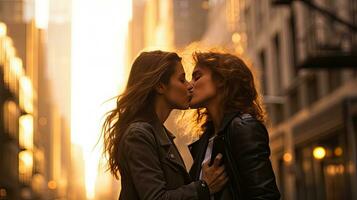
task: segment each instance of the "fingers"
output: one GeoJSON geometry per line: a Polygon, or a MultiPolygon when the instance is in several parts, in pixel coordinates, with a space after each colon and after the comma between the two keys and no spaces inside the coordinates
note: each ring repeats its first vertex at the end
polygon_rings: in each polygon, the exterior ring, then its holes
{"type": "Polygon", "coordinates": [[[223,174],[216,179],[210,184],[210,189],[212,193],[215,193],[221,190],[225,185],[228,181],[229,179],[225,172],[223,174]]]}
{"type": "Polygon", "coordinates": [[[205,171],[210,171],[210,167],[209,164],[210,160],[205,161],[202,165],[202,170],[205,171]]]}
{"type": "Polygon", "coordinates": [[[216,169],[216,173],[219,177],[224,171],[225,173],[225,166],[224,165],[219,167],[216,169]]]}
{"type": "Polygon", "coordinates": [[[225,174],[225,166],[221,166],[217,168],[215,168],[211,167],[212,171],[211,173],[213,178],[213,180],[214,180],[220,177],[220,175],[221,177],[224,172],[225,174]]]}
{"type": "Polygon", "coordinates": [[[214,160],[213,165],[213,167],[219,167],[220,164],[223,156],[221,155],[223,154],[219,153],[214,160]]]}
{"type": "Polygon", "coordinates": [[[228,181],[228,177],[225,171],[225,167],[224,165],[220,166],[220,164],[222,161],[223,155],[219,153],[215,158],[212,165],[211,166],[209,165],[210,161],[211,160],[205,161],[202,165],[202,176],[203,180],[205,180],[209,187],[211,192],[215,193],[216,192],[221,190],[227,182],[228,181]]]}
{"type": "Polygon", "coordinates": [[[205,167],[205,168],[209,167],[209,164],[210,160],[205,161],[202,165],[202,169],[203,168],[205,167]]]}
{"type": "Polygon", "coordinates": [[[225,186],[229,179],[226,175],[225,177],[220,178],[220,181],[216,183],[216,187],[220,189],[217,190],[220,190],[225,186]]]}
{"type": "Polygon", "coordinates": [[[212,181],[212,185],[221,184],[219,183],[225,182],[226,179],[228,179],[228,177],[226,173],[227,172],[223,172],[223,173],[216,177],[217,178],[212,181]]]}
{"type": "Polygon", "coordinates": [[[220,160],[222,159],[222,155],[220,154],[218,154],[215,160],[213,165],[211,166],[209,165],[210,161],[209,160],[204,162],[202,165],[202,169],[205,174],[209,174],[209,178],[210,176],[212,180],[213,180],[220,176],[225,170],[225,166],[224,165],[220,166],[219,165],[220,160]]]}

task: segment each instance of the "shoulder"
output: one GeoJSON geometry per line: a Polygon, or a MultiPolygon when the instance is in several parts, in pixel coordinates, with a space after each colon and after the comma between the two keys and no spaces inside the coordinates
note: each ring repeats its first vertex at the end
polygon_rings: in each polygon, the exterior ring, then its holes
{"type": "Polygon", "coordinates": [[[147,131],[151,131],[153,130],[153,126],[150,123],[146,122],[141,121],[137,122],[134,122],[129,125],[127,129],[127,132],[133,132],[138,131],[140,132],[145,131],[143,132],[147,131]]]}
{"type": "Polygon", "coordinates": [[[150,123],[146,122],[134,122],[129,125],[124,133],[123,138],[123,142],[126,144],[134,142],[141,142],[145,141],[150,142],[154,142],[155,140],[153,132],[153,127],[150,123]]]}
{"type": "Polygon", "coordinates": [[[233,138],[239,139],[242,140],[268,140],[268,133],[264,124],[250,115],[248,114],[242,114],[244,115],[237,116],[232,120],[229,126],[229,130],[232,134],[233,138]]]}
{"type": "Polygon", "coordinates": [[[261,128],[265,128],[265,125],[260,121],[255,118],[251,115],[249,114],[241,114],[243,115],[239,115],[233,118],[230,124],[230,127],[237,128],[254,128],[256,127],[261,128]]]}

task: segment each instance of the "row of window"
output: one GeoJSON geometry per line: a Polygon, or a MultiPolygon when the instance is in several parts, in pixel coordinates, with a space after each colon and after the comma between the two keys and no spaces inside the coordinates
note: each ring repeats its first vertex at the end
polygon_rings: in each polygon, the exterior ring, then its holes
{"type": "Polygon", "coordinates": [[[1,179],[5,178],[5,180],[7,179],[16,181],[16,180],[18,176],[18,171],[13,169],[17,169],[18,167],[18,149],[16,145],[17,144],[9,143],[5,143],[1,144],[1,159],[2,157],[1,163],[6,163],[5,165],[3,164],[1,165],[0,170],[1,168],[0,173],[2,174],[1,179]]]}
{"type": "Polygon", "coordinates": [[[32,173],[33,167],[33,158],[32,151],[28,150],[25,150],[18,153],[18,149],[16,145],[12,143],[3,143],[2,146],[1,150],[2,150],[1,162],[7,164],[2,165],[0,169],[1,178],[0,179],[5,180],[10,181],[14,183],[18,180],[22,183],[26,184],[30,184],[31,182],[32,173]]]}
{"type": "Polygon", "coordinates": [[[0,134],[1,140],[1,149],[2,155],[0,158],[2,163],[7,163],[0,168],[0,173],[4,173],[7,178],[4,179],[13,182],[19,181],[25,184],[30,184],[32,175],[33,165],[33,117],[31,113],[33,112],[33,89],[30,79],[25,74],[21,59],[16,56],[16,51],[13,45],[11,38],[5,35],[1,35],[0,38],[0,93],[5,95],[0,98],[1,122],[0,120],[1,126],[0,134]]]}
{"type": "MultiPolygon", "coordinates": [[[[294,153],[289,152],[285,152],[289,142],[284,138],[287,134],[283,132],[279,133],[279,139],[276,136],[272,143],[276,143],[281,138],[279,142],[282,146],[273,150],[273,156],[276,160],[273,162],[278,184],[283,199],[317,199],[352,199],[352,193],[353,187],[349,186],[355,181],[351,177],[354,171],[355,165],[349,162],[350,158],[350,150],[356,145],[357,140],[348,142],[349,139],[356,133],[357,123],[357,116],[354,114],[349,115],[351,121],[350,128],[347,128],[341,124],[331,129],[322,132],[313,136],[306,134],[302,141],[300,136],[298,144],[295,137],[291,138],[294,146],[293,149],[294,153]],[[293,176],[295,183],[291,182],[285,178],[293,176]],[[291,194],[291,187],[295,187],[295,192],[291,194]]],[[[304,132],[295,132],[295,136],[302,134],[304,132]]]]}
{"type": "MultiPolygon", "coordinates": [[[[286,101],[284,104],[268,104],[267,109],[273,124],[277,124],[287,119],[292,116],[298,112],[302,109],[308,107],[312,105],[320,99],[329,94],[333,92],[343,85],[343,79],[342,79],[344,71],[334,70],[328,70],[330,71],[314,72],[305,78],[300,78],[297,84],[290,88],[284,93],[282,94],[286,101]],[[325,91],[325,93],[322,92],[325,91]]],[[[350,72],[352,78],[356,79],[357,71],[353,72],[350,72]]]]}
{"type": "MultiPolygon", "coordinates": [[[[309,76],[304,77],[298,74],[296,58],[296,51],[295,36],[296,28],[294,16],[292,14],[286,22],[288,26],[289,34],[276,33],[272,35],[270,41],[264,43],[271,47],[269,51],[267,46],[256,53],[261,73],[260,79],[262,88],[261,89],[264,95],[281,97],[285,99],[285,103],[277,102],[268,102],[267,108],[272,124],[277,124],[292,116],[304,107],[312,105],[317,100],[340,87],[343,81],[343,72],[340,70],[327,70],[323,72],[325,77],[321,77],[320,72],[310,72],[309,76]],[[294,79],[289,81],[289,86],[283,85],[283,76],[288,76],[294,79]],[[283,63],[283,56],[289,55],[290,60],[288,64],[283,63]],[[288,65],[289,69],[282,68],[288,65]],[[289,47],[289,49],[284,49],[281,47],[289,47]],[[271,65],[271,69],[266,68],[271,65]],[[289,53],[282,52],[287,50],[289,53]],[[321,87],[325,88],[323,91],[321,87]]],[[[259,31],[258,27],[261,27],[261,23],[268,17],[269,2],[259,3],[251,1],[253,5],[246,7],[243,14],[245,19],[248,38],[248,48],[253,45],[252,40],[257,41],[259,31]],[[256,33],[252,35],[254,29],[256,33]]],[[[330,33],[325,28],[333,26],[325,22],[324,34],[330,33]]],[[[269,31],[261,29],[261,33],[270,35],[269,31]]],[[[317,19],[315,15],[313,19],[317,19]]],[[[275,16],[269,16],[273,18],[275,16]]]]}
{"type": "Polygon", "coordinates": [[[319,140],[303,146],[296,148],[296,158],[297,164],[296,173],[297,199],[351,199],[351,195],[350,188],[348,184],[349,171],[346,168],[347,157],[346,152],[346,143],[343,130],[339,130],[338,134],[329,137],[325,139],[319,139],[319,140]],[[315,148],[318,146],[319,149],[315,148]]]}
{"type": "Polygon", "coordinates": [[[2,69],[4,83],[6,88],[8,88],[15,97],[16,99],[19,95],[19,83],[20,79],[24,74],[22,63],[21,59],[15,56],[15,50],[13,46],[12,41],[9,37],[5,36],[7,37],[1,37],[0,40],[0,65],[2,69]]]}
{"type": "MultiPolygon", "coordinates": [[[[3,106],[3,121],[1,122],[3,125],[5,134],[15,142],[8,142],[4,139],[1,145],[5,149],[2,149],[3,155],[1,158],[1,163],[7,163],[3,167],[3,172],[12,177],[17,177],[17,172],[13,169],[18,169],[19,176],[19,180],[23,183],[29,183],[31,179],[33,166],[33,157],[32,153],[33,147],[33,119],[32,115],[28,114],[20,116],[19,108],[18,108],[17,104],[12,101],[6,101],[3,106]]],[[[4,137],[3,132],[0,137],[4,137]]]]}
{"type": "Polygon", "coordinates": [[[18,125],[19,127],[18,120],[20,115],[20,111],[16,103],[12,101],[6,101],[3,105],[3,120],[4,118],[3,125],[5,133],[6,134],[7,134],[12,138],[17,140],[18,138],[18,125]]]}

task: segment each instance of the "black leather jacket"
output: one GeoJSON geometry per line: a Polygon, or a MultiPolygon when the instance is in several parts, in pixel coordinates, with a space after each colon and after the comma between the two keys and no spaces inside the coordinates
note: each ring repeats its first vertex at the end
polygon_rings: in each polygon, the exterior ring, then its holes
{"type": "Polygon", "coordinates": [[[209,191],[207,186],[201,181],[192,181],[187,171],[180,154],[173,141],[174,137],[161,123],[155,116],[150,119],[141,119],[135,122],[131,123],[124,134],[119,146],[119,151],[120,155],[119,164],[121,180],[121,191],[119,199],[123,200],[205,200],[209,198],[209,191]]]}
{"type": "MultiPolygon", "coordinates": [[[[217,135],[229,140],[230,144],[222,147],[218,151],[223,154],[223,162],[230,180],[223,190],[215,194],[215,200],[222,199],[267,199],[271,200],[280,199],[280,194],[276,184],[274,173],[269,159],[270,155],[269,140],[268,133],[264,125],[248,114],[230,113],[225,115],[222,125],[217,135]],[[230,159],[225,151],[230,151],[230,159]],[[230,149],[226,148],[230,145],[230,149]]],[[[201,169],[201,164],[204,158],[209,139],[212,135],[213,131],[213,126],[208,125],[206,130],[199,140],[189,146],[194,162],[190,170],[190,174],[193,179],[198,180],[201,169]]],[[[214,145],[217,145],[215,140],[214,145]]]]}

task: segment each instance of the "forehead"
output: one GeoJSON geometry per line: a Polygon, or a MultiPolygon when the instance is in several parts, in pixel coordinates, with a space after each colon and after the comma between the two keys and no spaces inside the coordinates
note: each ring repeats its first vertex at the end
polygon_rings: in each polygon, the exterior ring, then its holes
{"type": "Polygon", "coordinates": [[[175,72],[177,73],[181,73],[179,74],[184,73],[184,69],[182,63],[181,62],[177,62],[175,66],[175,72]]]}
{"type": "Polygon", "coordinates": [[[176,68],[176,71],[183,71],[183,66],[181,62],[176,62],[176,66],[175,64],[176,68]]]}
{"type": "Polygon", "coordinates": [[[212,71],[207,67],[202,65],[200,65],[196,64],[194,68],[193,73],[199,73],[197,72],[204,73],[208,73],[212,71]]]}

